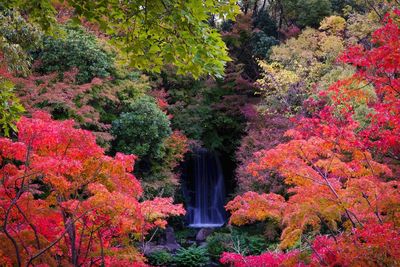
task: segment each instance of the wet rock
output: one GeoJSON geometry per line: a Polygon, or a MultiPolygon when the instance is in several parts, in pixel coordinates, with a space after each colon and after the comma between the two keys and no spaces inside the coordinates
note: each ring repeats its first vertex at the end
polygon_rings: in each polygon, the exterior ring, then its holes
{"type": "Polygon", "coordinates": [[[167,227],[165,231],[165,243],[168,244],[177,244],[177,243],[174,231],[172,227],[167,227]]]}
{"type": "Polygon", "coordinates": [[[181,247],[177,242],[176,239],[174,231],[172,227],[167,227],[165,231],[165,240],[163,243],[163,244],[167,251],[174,252],[181,247]]]}
{"type": "Polygon", "coordinates": [[[147,256],[148,255],[152,254],[154,252],[159,251],[166,250],[163,245],[156,245],[156,244],[152,242],[149,242],[145,245],[143,253],[147,256]]]}
{"type": "Polygon", "coordinates": [[[156,245],[153,243],[148,243],[145,247],[144,253],[146,256],[153,253],[153,252],[160,251],[167,251],[171,253],[173,253],[177,251],[177,250],[182,247],[178,244],[170,244],[156,245]]]}
{"type": "Polygon", "coordinates": [[[201,228],[197,234],[196,237],[196,242],[200,243],[206,241],[206,238],[211,234],[213,230],[210,228],[201,228]]]}

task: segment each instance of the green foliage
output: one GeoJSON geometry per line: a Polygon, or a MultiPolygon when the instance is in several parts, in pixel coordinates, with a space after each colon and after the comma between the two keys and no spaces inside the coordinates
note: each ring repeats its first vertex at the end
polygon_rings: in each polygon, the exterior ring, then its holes
{"type": "MultiPolygon", "coordinates": [[[[232,152],[237,144],[237,139],[243,129],[243,119],[240,115],[234,116],[228,114],[222,110],[215,109],[212,105],[216,103],[217,99],[208,98],[214,96],[210,95],[203,95],[207,98],[192,99],[189,103],[185,103],[179,102],[172,106],[170,110],[174,116],[172,120],[174,127],[182,129],[187,136],[193,139],[201,141],[208,149],[226,152],[232,152]]],[[[221,92],[222,94],[221,88],[209,88],[210,91],[205,93],[215,94],[214,97],[221,92]]],[[[232,109],[237,108],[237,106],[233,106],[232,109]]]]}
{"type": "Polygon", "coordinates": [[[113,121],[112,126],[112,133],[115,137],[114,145],[113,147],[115,151],[136,155],[140,158],[158,159],[163,157],[163,152],[162,148],[164,139],[170,135],[171,133],[170,123],[165,113],[161,111],[153,99],[148,96],[143,96],[132,103],[129,107],[128,111],[121,114],[117,120],[113,121]]]}
{"type": "Polygon", "coordinates": [[[46,31],[53,29],[56,22],[56,11],[53,5],[53,2],[46,0],[39,0],[35,1],[25,0],[5,0],[0,1],[1,7],[5,9],[16,9],[20,11],[24,14],[29,14],[29,21],[39,24],[42,28],[46,31]]]}
{"type": "Polygon", "coordinates": [[[299,9],[298,17],[298,21],[301,26],[318,26],[323,17],[330,16],[331,12],[332,5],[330,0],[298,0],[297,6],[299,9]]]}
{"type": "Polygon", "coordinates": [[[292,38],[283,44],[277,46],[272,49],[271,59],[284,65],[288,70],[295,71],[298,76],[305,78],[307,83],[310,83],[318,81],[319,77],[331,69],[337,57],[344,49],[343,39],[340,35],[328,33],[309,28],[307,28],[296,38],[292,38]]]}
{"type": "Polygon", "coordinates": [[[172,255],[168,252],[164,250],[158,250],[160,251],[156,251],[147,256],[147,258],[149,262],[152,266],[170,266],[170,263],[171,265],[173,259],[172,255]]]}
{"type": "Polygon", "coordinates": [[[209,254],[212,259],[217,260],[221,257],[222,253],[226,251],[230,251],[230,245],[232,240],[231,238],[231,234],[227,233],[223,233],[215,232],[207,238],[207,250],[209,254]]]}
{"type": "Polygon", "coordinates": [[[246,241],[247,246],[249,253],[249,255],[258,255],[265,251],[267,247],[267,244],[264,237],[260,236],[244,236],[246,241]]]}
{"type": "Polygon", "coordinates": [[[9,71],[21,75],[28,75],[30,72],[31,59],[26,50],[34,48],[37,44],[41,33],[38,29],[28,22],[17,12],[13,10],[4,10],[0,9],[0,95],[0,133],[9,136],[11,130],[16,131],[15,123],[25,110],[14,93],[14,85],[9,81],[4,78],[10,75],[9,71]]]}
{"type": "MultiPolygon", "coordinates": [[[[212,15],[220,18],[233,19],[238,11],[235,0],[210,0],[204,1],[192,0],[182,1],[178,0],[164,1],[120,1],[108,0],[102,1],[68,0],[66,3],[73,9],[71,13],[78,18],[84,17],[88,21],[99,25],[102,31],[112,37],[111,42],[122,49],[132,67],[158,72],[168,63],[177,66],[179,73],[191,73],[195,78],[203,74],[222,75],[224,69],[224,65],[229,59],[225,45],[217,31],[209,26],[207,20],[212,15]]],[[[3,3],[9,8],[17,8],[27,12],[33,20],[40,22],[45,28],[49,28],[54,21],[55,8],[50,1],[42,0],[38,3],[28,0],[14,0],[3,3]]]]}
{"type": "Polygon", "coordinates": [[[17,131],[15,124],[25,110],[13,92],[14,87],[12,83],[4,79],[0,79],[0,125],[1,129],[0,134],[4,134],[5,136],[9,136],[10,130],[17,131]]]}
{"type": "Polygon", "coordinates": [[[265,237],[264,237],[258,233],[259,234],[250,234],[245,231],[235,229],[234,231],[233,229],[231,240],[232,238],[232,249],[235,251],[240,251],[245,255],[258,255],[264,252],[268,249],[268,244],[266,241],[265,237]]]}
{"type": "Polygon", "coordinates": [[[319,29],[328,32],[329,34],[338,35],[339,35],[343,33],[345,29],[346,25],[346,20],[343,18],[339,16],[330,16],[325,18],[321,21],[319,29]]]}
{"type": "Polygon", "coordinates": [[[277,33],[278,29],[277,28],[276,23],[270,16],[267,11],[260,11],[257,15],[254,20],[254,27],[258,29],[267,35],[273,37],[277,37],[277,33]]]}
{"type": "Polygon", "coordinates": [[[279,233],[276,233],[276,226],[271,222],[246,226],[240,228],[234,227],[220,229],[219,231],[212,234],[207,238],[207,251],[212,259],[219,259],[223,251],[224,252],[235,252],[240,253],[243,255],[258,255],[268,250],[275,250],[277,243],[277,239],[279,239],[279,233]]]}
{"type": "Polygon", "coordinates": [[[287,115],[298,112],[298,111],[301,106],[301,100],[305,98],[305,90],[296,90],[302,82],[296,72],[287,69],[281,64],[277,62],[272,62],[271,64],[261,61],[259,64],[263,71],[262,74],[262,79],[257,81],[260,87],[260,92],[267,107],[272,114],[273,112],[287,115]]]}
{"type": "Polygon", "coordinates": [[[270,49],[271,47],[279,44],[279,41],[275,38],[271,36],[269,36],[263,32],[257,32],[253,34],[252,40],[253,52],[254,56],[259,58],[264,59],[268,58],[270,49]]]}
{"type": "Polygon", "coordinates": [[[142,182],[143,191],[146,198],[152,198],[160,196],[166,197],[170,197],[174,196],[176,190],[179,184],[176,176],[171,169],[167,169],[165,168],[163,160],[149,159],[151,160],[143,160],[139,161],[135,167],[135,171],[137,174],[137,176],[141,178],[142,182]]]}
{"type": "Polygon", "coordinates": [[[171,104],[168,110],[173,116],[171,121],[174,128],[180,129],[188,138],[199,141],[207,148],[211,150],[215,150],[226,153],[233,153],[235,148],[244,128],[244,119],[240,111],[241,99],[235,95],[234,84],[223,81],[217,81],[205,80],[194,81],[187,77],[170,75],[166,79],[164,86],[168,89],[171,104]]]}
{"type": "Polygon", "coordinates": [[[324,91],[328,89],[332,84],[339,80],[341,80],[349,77],[353,75],[355,71],[354,67],[347,65],[339,65],[332,69],[320,78],[320,80],[318,83],[318,91],[324,91]]]}
{"type": "Polygon", "coordinates": [[[197,232],[198,231],[194,228],[190,228],[186,227],[184,229],[177,231],[176,231],[175,235],[177,242],[181,244],[183,243],[189,239],[195,239],[197,232]]]}
{"type": "Polygon", "coordinates": [[[40,60],[41,63],[38,69],[41,73],[60,72],[67,71],[74,67],[78,68],[79,72],[76,77],[76,82],[81,83],[89,82],[95,77],[99,77],[104,78],[109,76],[114,72],[113,61],[113,57],[102,48],[94,35],[87,33],[83,28],[69,25],[62,28],[66,35],[61,38],[58,38],[50,36],[45,36],[43,39],[42,49],[36,52],[36,58],[40,60]]]}
{"type": "Polygon", "coordinates": [[[332,11],[332,4],[330,0],[285,0],[283,4],[286,8],[286,12],[289,19],[294,19],[301,27],[310,26],[315,27],[319,25],[320,21],[325,17],[330,15],[332,11]]]}
{"type": "Polygon", "coordinates": [[[146,195],[150,195],[156,197],[161,195],[166,196],[173,196],[179,184],[179,176],[173,171],[177,171],[178,164],[184,159],[185,154],[188,150],[188,138],[179,131],[174,131],[171,135],[164,139],[161,153],[163,157],[150,161],[150,171],[144,173],[146,180],[143,184],[146,195]]]}
{"type": "Polygon", "coordinates": [[[193,99],[189,99],[190,103],[179,102],[175,103],[170,109],[170,112],[175,115],[172,119],[172,123],[175,128],[182,129],[186,135],[193,139],[198,140],[202,140],[206,130],[205,125],[209,120],[212,115],[212,111],[210,107],[206,106],[200,99],[200,101],[194,98],[193,99]]]}
{"type": "Polygon", "coordinates": [[[103,123],[110,124],[117,119],[120,113],[130,111],[130,105],[136,101],[139,98],[145,95],[150,89],[150,85],[148,81],[148,77],[137,72],[129,73],[118,73],[117,71],[115,79],[103,83],[103,84],[93,87],[91,91],[92,99],[90,103],[100,114],[101,120],[103,123]]]}
{"type": "Polygon", "coordinates": [[[184,267],[191,267],[204,266],[208,264],[210,260],[209,256],[208,255],[206,247],[200,247],[192,246],[188,248],[183,248],[179,249],[174,257],[174,261],[176,265],[184,267]]]}
{"type": "Polygon", "coordinates": [[[10,10],[6,10],[1,12],[0,13],[0,53],[3,55],[0,58],[0,64],[5,64],[10,71],[25,75],[29,74],[30,70],[30,57],[27,53],[27,50],[35,47],[38,43],[41,33],[36,27],[26,21],[18,12],[10,10]]]}
{"type": "Polygon", "coordinates": [[[250,42],[251,47],[253,56],[257,58],[265,59],[268,57],[270,48],[275,45],[279,44],[279,42],[276,38],[278,37],[278,30],[275,21],[271,19],[270,14],[266,11],[259,11],[253,19],[253,24],[255,28],[252,35],[250,42]]]}

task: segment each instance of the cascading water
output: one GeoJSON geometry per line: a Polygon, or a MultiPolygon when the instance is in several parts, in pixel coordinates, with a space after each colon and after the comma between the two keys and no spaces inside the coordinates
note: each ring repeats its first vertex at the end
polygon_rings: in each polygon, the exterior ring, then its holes
{"type": "Polygon", "coordinates": [[[208,151],[205,149],[198,149],[194,154],[189,167],[185,176],[186,187],[185,194],[188,200],[187,215],[189,227],[201,228],[212,227],[218,227],[223,225],[225,221],[224,203],[225,197],[225,190],[223,173],[220,161],[217,155],[208,151]]]}

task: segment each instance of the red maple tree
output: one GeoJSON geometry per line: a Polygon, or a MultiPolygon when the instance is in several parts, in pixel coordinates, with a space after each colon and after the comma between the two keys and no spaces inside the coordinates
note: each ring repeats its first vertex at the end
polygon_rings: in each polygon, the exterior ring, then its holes
{"type": "MultiPolygon", "coordinates": [[[[382,161],[382,156],[392,158],[391,168],[400,151],[400,71],[400,34],[399,23],[400,10],[386,16],[383,27],[375,32],[372,39],[374,46],[371,50],[358,46],[351,48],[341,57],[342,61],[352,64],[358,69],[352,77],[335,83],[326,91],[320,95],[329,99],[323,108],[315,111],[312,117],[299,119],[295,128],[285,132],[292,140],[269,150],[262,150],[256,153],[254,162],[248,164],[247,168],[250,174],[257,177],[267,170],[274,170],[284,177],[285,183],[290,185],[289,198],[286,200],[272,193],[266,194],[247,193],[234,199],[226,207],[232,214],[230,222],[239,225],[269,218],[278,222],[282,228],[280,248],[287,249],[294,247],[301,239],[310,245],[311,253],[310,266],[369,266],[377,264],[396,266],[400,264],[399,244],[400,236],[400,195],[398,175],[382,161]],[[366,105],[373,111],[366,115],[367,123],[363,128],[355,116],[356,105],[361,103],[366,105]],[[363,89],[366,85],[373,87],[375,98],[363,89]],[[329,235],[321,235],[322,228],[326,228],[329,235]],[[307,239],[315,236],[314,241],[307,239]]],[[[247,262],[252,262],[251,266],[264,266],[265,262],[272,265],[295,266],[303,264],[300,258],[295,259],[295,251],[287,254],[269,252],[258,256],[245,257],[235,254],[225,254],[220,261],[238,266],[247,266],[247,262]]]]}
{"type": "Polygon", "coordinates": [[[143,192],[139,182],[132,174],[135,156],[117,153],[114,158],[105,155],[103,149],[96,144],[94,135],[87,131],[73,128],[73,120],[55,121],[46,112],[35,112],[31,118],[22,118],[18,123],[18,141],[13,141],[6,138],[0,138],[0,222],[2,226],[0,233],[0,266],[25,266],[81,266],[92,265],[97,266],[144,265],[142,255],[131,245],[132,239],[138,239],[154,227],[165,227],[167,216],[185,214],[182,205],[174,205],[171,198],[150,200],[141,203],[138,199],[143,192]]]}

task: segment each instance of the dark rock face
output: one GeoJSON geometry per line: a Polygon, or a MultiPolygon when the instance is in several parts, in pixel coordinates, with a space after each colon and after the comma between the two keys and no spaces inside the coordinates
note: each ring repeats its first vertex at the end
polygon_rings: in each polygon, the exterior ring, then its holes
{"type": "Polygon", "coordinates": [[[200,243],[206,241],[206,238],[211,234],[213,230],[210,228],[201,228],[197,234],[196,237],[196,242],[200,243]]]}
{"type": "Polygon", "coordinates": [[[177,241],[176,240],[174,231],[172,227],[167,227],[165,233],[165,243],[168,244],[177,244],[177,241]]]}
{"type": "Polygon", "coordinates": [[[172,227],[167,227],[165,233],[165,241],[162,243],[168,251],[173,252],[180,248],[181,247],[177,242],[176,240],[174,231],[172,227]]]}
{"type": "Polygon", "coordinates": [[[159,251],[164,250],[170,252],[174,252],[180,248],[182,247],[177,243],[175,236],[174,231],[172,227],[167,227],[165,231],[165,239],[159,244],[157,244],[153,242],[148,242],[145,247],[144,250],[144,255],[148,255],[156,251],[159,251]]]}

